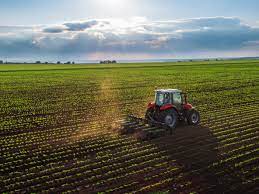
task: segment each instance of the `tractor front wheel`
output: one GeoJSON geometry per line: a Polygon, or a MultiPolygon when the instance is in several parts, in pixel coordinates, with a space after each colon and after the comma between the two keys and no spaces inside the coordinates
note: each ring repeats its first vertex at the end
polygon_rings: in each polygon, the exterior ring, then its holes
{"type": "Polygon", "coordinates": [[[188,115],[187,120],[189,125],[198,125],[200,121],[200,115],[198,111],[194,109],[190,111],[188,115]]]}
{"type": "Polygon", "coordinates": [[[162,112],[160,117],[160,121],[166,124],[171,130],[176,128],[176,127],[178,123],[178,116],[177,112],[173,109],[169,110],[167,110],[162,112]]]}

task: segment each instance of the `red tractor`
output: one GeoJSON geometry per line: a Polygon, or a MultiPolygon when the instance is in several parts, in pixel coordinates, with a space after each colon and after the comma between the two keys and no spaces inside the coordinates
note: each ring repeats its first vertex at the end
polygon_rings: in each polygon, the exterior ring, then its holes
{"type": "Polygon", "coordinates": [[[121,129],[120,127],[120,134],[130,134],[135,133],[137,134],[137,138],[142,140],[146,140],[162,136],[164,136],[166,132],[169,128],[171,134],[176,127],[179,121],[186,121],[190,125],[195,125],[199,124],[200,120],[200,114],[192,105],[187,102],[187,95],[180,90],[176,89],[159,89],[161,90],[156,90],[155,101],[148,104],[148,106],[145,117],[144,119],[131,115],[129,115],[127,120],[123,124],[121,129]],[[146,127],[147,124],[151,127],[146,127]]]}
{"type": "Polygon", "coordinates": [[[190,104],[187,101],[187,95],[180,90],[176,89],[159,89],[161,90],[156,90],[155,101],[148,104],[148,108],[146,112],[145,119],[146,120],[152,125],[154,123],[160,123],[166,126],[171,129],[174,129],[177,125],[179,120],[180,121],[186,121],[190,125],[197,125],[200,121],[200,115],[198,111],[190,104]]]}

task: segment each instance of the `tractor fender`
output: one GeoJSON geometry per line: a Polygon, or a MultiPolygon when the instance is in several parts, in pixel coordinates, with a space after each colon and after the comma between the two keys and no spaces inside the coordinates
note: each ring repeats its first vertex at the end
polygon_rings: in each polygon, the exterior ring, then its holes
{"type": "Polygon", "coordinates": [[[165,105],[161,107],[160,106],[160,111],[165,111],[170,109],[174,109],[179,115],[179,113],[176,107],[171,104],[166,104],[168,105],[165,105]]]}
{"type": "Polygon", "coordinates": [[[150,102],[147,107],[149,109],[154,109],[155,107],[155,103],[154,102],[150,102]]]}
{"type": "Polygon", "coordinates": [[[173,108],[173,105],[171,104],[167,104],[165,105],[160,107],[160,111],[163,111],[173,108]]]}
{"type": "Polygon", "coordinates": [[[183,105],[184,110],[190,110],[196,108],[192,106],[192,105],[188,103],[183,105]]]}

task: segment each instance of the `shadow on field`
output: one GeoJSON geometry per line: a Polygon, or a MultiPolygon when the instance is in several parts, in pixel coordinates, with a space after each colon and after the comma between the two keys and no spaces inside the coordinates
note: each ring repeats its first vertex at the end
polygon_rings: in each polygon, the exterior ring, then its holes
{"type": "Polygon", "coordinates": [[[190,189],[196,188],[200,188],[202,189],[217,185],[217,179],[214,173],[209,171],[208,168],[209,166],[218,160],[218,150],[217,152],[218,140],[213,135],[209,128],[201,126],[189,126],[183,123],[181,123],[176,129],[172,135],[167,135],[163,137],[153,140],[149,143],[155,144],[161,151],[166,151],[171,159],[176,161],[182,168],[182,172],[184,177],[184,180],[192,182],[190,189]]]}

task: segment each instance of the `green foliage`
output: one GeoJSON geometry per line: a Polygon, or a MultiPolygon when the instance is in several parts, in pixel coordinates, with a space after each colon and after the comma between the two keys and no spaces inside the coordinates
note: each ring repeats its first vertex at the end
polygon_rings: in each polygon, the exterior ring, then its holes
{"type": "Polygon", "coordinates": [[[0,65],[0,146],[1,156],[0,163],[1,185],[0,192],[29,193],[33,192],[60,193],[99,193],[130,193],[134,191],[141,193],[210,193],[215,190],[224,188],[229,192],[237,192],[255,189],[258,178],[258,102],[258,79],[259,61],[254,60],[214,61],[170,63],[118,64],[100,65],[28,64],[0,65]],[[175,136],[160,139],[149,142],[138,142],[133,136],[119,136],[116,131],[120,126],[121,120],[129,113],[143,116],[148,102],[153,100],[155,88],[179,88],[189,93],[189,101],[200,110],[202,120],[201,124],[203,128],[197,130],[200,134],[194,137],[190,134],[177,129],[175,136]],[[222,184],[217,185],[210,178],[212,174],[222,184]]]}

